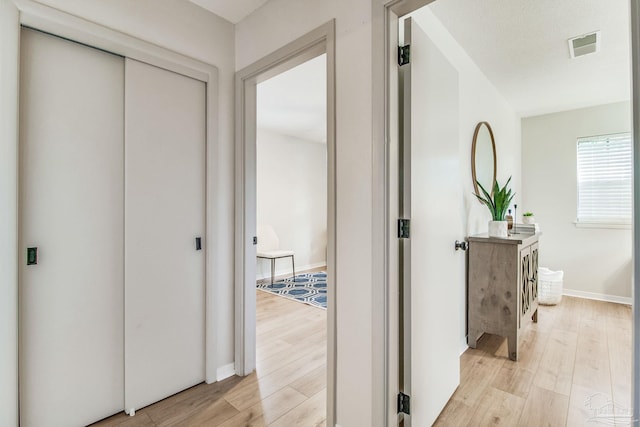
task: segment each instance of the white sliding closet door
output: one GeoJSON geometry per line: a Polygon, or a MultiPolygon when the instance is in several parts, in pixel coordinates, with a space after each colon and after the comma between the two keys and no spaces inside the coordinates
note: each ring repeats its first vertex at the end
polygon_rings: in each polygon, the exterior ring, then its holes
{"type": "Polygon", "coordinates": [[[20,134],[20,409],[20,426],[64,427],[85,425],[122,410],[124,401],[123,364],[123,105],[124,69],[123,58],[32,30],[23,29],[21,35],[20,134]],[[37,265],[26,265],[27,247],[38,249],[37,265]]]}
{"type": "Polygon", "coordinates": [[[205,377],[205,303],[204,278],[205,268],[204,239],[201,250],[196,250],[196,237],[204,238],[205,226],[205,83],[134,60],[126,59],[125,122],[125,375],[125,410],[138,409],[203,381],[205,377]]]}

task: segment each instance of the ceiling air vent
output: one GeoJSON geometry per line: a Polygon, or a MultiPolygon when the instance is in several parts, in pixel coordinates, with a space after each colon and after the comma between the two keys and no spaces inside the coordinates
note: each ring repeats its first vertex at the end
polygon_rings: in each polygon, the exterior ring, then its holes
{"type": "Polygon", "coordinates": [[[594,32],[575,37],[568,40],[571,58],[575,58],[586,55],[598,52],[600,49],[600,42],[601,40],[600,31],[596,31],[594,32]]]}

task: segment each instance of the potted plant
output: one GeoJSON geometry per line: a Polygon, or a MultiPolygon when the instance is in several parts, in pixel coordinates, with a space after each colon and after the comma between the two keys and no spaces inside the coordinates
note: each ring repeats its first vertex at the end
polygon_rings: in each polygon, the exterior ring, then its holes
{"type": "Polygon", "coordinates": [[[488,233],[490,237],[508,237],[508,224],[505,218],[508,208],[515,194],[508,188],[511,178],[510,176],[505,185],[501,188],[496,180],[491,194],[484,189],[480,182],[476,181],[483,195],[475,194],[478,199],[487,206],[492,216],[492,220],[489,222],[488,233]]]}
{"type": "Polygon", "coordinates": [[[533,213],[531,212],[525,212],[523,215],[523,223],[526,224],[535,224],[535,217],[533,213]]]}

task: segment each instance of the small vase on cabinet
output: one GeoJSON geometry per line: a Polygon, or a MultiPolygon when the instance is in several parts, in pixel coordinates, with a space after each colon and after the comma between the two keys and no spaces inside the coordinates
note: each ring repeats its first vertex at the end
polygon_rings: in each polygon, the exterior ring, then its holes
{"type": "Polygon", "coordinates": [[[488,233],[489,237],[493,237],[506,238],[508,237],[508,221],[498,221],[492,220],[488,222],[488,233]]]}

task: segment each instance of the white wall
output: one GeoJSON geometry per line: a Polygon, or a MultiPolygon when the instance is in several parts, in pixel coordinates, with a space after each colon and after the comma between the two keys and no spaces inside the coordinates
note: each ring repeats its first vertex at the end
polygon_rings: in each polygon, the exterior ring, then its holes
{"type": "Polygon", "coordinates": [[[344,427],[377,425],[380,421],[372,418],[374,393],[372,377],[383,372],[373,372],[374,356],[372,352],[374,336],[381,337],[384,331],[372,329],[373,304],[372,291],[372,187],[372,133],[371,0],[332,1],[322,0],[272,0],[236,25],[236,68],[239,70],[334,18],[336,23],[336,115],[337,243],[336,288],[337,310],[337,402],[337,423],[344,427]]]}
{"type": "Polygon", "coordinates": [[[534,212],[543,232],[541,240],[540,265],[556,270],[564,270],[564,290],[591,293],[582,296],[631,298],[632,250],[632,229],[609,229],[577,228],[574,224],[577,212],[577,184],[576,143],[578,137],[624,132],[630,131],[631,110],[629,101],[523,119],[522,123],[523,177],[523,190],[525,197],[522,209],[534,212]]]}
{"type": "MultiPolygon", "coordinates": [[[[280,248],[294,251],[297,271],[326,265],[327,197],[327,146],[323,143],[308,141],[258,128],[256,141],[257,155],[257,225],[268,224],[273,227],[280,240],[280,248]]],[[[257,279],[270,277],[270,260],[257,260],[257,279]]],[[[291,263],[289,258],[276,261],[276,274],[291,274],[291,263]]]]}
{"type": "MultiPolygon", "coordinates": [[[[520,118],[494,86],[490,82],[427,6],[413,13],[412,17],[421,27],[454,67],[458,70],[459,80],[460,168],[458,172],[462,182],[464,211],[459,213],[462,217],[463,228],[459,232],[461,240],[470,235],[487,232],[487,224],[491,217],[487,208],[475,199],[471,169],[471,148],[475,127],[480,120],[489,122],[494,133],[497,155],[497,180],[502,184],[512,175],[512,188],[516,193],[515,201],[520,207],[521,193],[520,136],[520,118]]],[[[460,302],[460,348],[466,348],[466,281],[457,284],[461,289],[459,293],[463,298],[460,302]]],[[[466,278],[466,273],[460,276],[466,278]]]]}
{"type": "Polygon", "coordinates": [[[521,197],[521,137],[520,118],[508,103],[427,6],[411,15],[418,22],[451,63],[458,69],[460,77],[460,152],[461,168],[460,172],[464,186],[464,196],[467,209],[465,221],[466,225],[465,233],[469,235],[487,232],[487,222],[491,219],[488,209],[475,199],[471,171],[471,148],[474,130],[479,121],[489,121],[494,134],[497,154],[497,180],[502,184],[512,175],[511,188],[517,193],[513,203],[519,204],[521,197]]]}
{"type": "Polygon", "coordinates": [[[17,112],[18,90],[18,42],[19,36],[18,11],[9,0],[0,0],[0,94],[0,168],[0,425],[5,426],[17,425],[18,415],[17,374],[17,261],[16,257],[17,239],[17,213],[15,208],[17,197],[17,154],[15,141],[18,133],[17,112]]]}
{"type": "MultiPolygon", "coordinates": [[[[233,252],[234,242],[233,227],[228,226],[234,222],[234,158],[233,127],[234,61],[235,49],[233,24],[186,1],[118,0],[97,0],[89,2],[81,0],[42,0],[41,3],[71,14],[216,66],[219,72],[218,105],[218,147],[211,158],[217,159],[213,169],[218,176],[208,181],[217,183],[215,200],[210,205],[212,215],[206,219],[214,237],[207,247],[209,262],[214,259],[219,268],[214,269],[211,279],[217,288],[215,331],[217,345],[215,357],[218,367],[225,367],[234,362],[233,271],[233,252]]],[[[15,212],[4,206],[15,206],[15,140],[17,109],[16,99],[17,81],[15,74],[18,62],[18,16],[10,0],[0,0],[0,22],[2,54],[0,60],[2,97],[0,107],[2,125],[0,145],[2,164],[0,186],[2,196],[0,236],[0,305],[0,326],[0,425],[17,425],[14,408],[16,404],[15,384],[11,378],[16,372],[15,366],[16,296],[15,251],[15,212]]]]}

